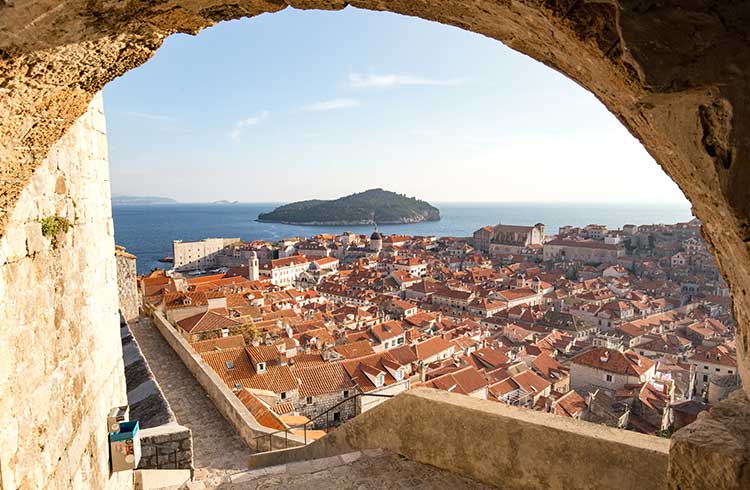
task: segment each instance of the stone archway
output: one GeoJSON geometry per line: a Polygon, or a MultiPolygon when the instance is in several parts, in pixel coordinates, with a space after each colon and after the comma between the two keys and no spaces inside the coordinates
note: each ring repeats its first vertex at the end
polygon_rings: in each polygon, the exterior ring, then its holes
{"type": "Polygon", "coordinates": [[[341,9],[348,5],[420,17],[470,30],[495,39],[563,73],[596,95],[644,146],[692,202],[695,214],[702,220],[704,235],[732,292],[738,327],[739,363],[746,393],[750,393],[750,205],[750,129],[748,125],[750,102],[750,5],[746,2],[682,0],[486,0],[287,0],[186,0],[107,2],[99,0],[4,0],[0,8],[0,239],[5,235],[8,218],[25,189],[55,143],[86,110],[95,94],[110,80],[147,61],[168,35],[177,32],[194,33],[219,21],[279,11],[290,5],[298,8],[341,9]]]}

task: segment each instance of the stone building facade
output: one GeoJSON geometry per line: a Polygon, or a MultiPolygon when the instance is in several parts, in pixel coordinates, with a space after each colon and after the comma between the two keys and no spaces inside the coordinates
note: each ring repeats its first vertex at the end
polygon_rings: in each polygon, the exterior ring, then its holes
{"type": "Polygon", "coordinates": [[[219,258],[227,247],[240,242],[240,238],[208,238],[198,241],[191,241],[173,240],[173,248],[174,270],[185,271],[213,267],[220,265],[219,258]]]}
{"type": "Polygon", "coordinates": [[[617,259],[625,255],[625,251],[623,247],[619,245],[607,244],[595,241],[577,241],[562,239],[557,239],[547,242],[543,246],[544,261],[557,260],[577,261],[589,263],[612,263],[617,262],[617,259]]]}
{"type": "Polygon", "coordinates": [[[132,488],[133,476],[131,471],[110,474],[106,417],[111,408],[127,404],[118,314],[116,270],[107,163],[107,151],[102,96],[97,94],[86,111],[52,147],[46,159],[35,171],[11,212],[0,242],[0,427],[0,489],[27,488],[66,489],[90,488],[118,490],[132,488]],[[30,355],[29,345],[34,345],[34,355],[30,355]],[[21,290],[24,294],[9,294],[21,290]]]}
{"type": "Polygon", "coordinates": [[[297,404],[300,413],[312,421],[311,427],[318,429],[326,428],[327,425],[334,426],[344,422],[356,416],[358,412],[359,407],[357,398],[352,398],[356,393],[355,388],[339,392],[300,397],[297,404]],[[328,410],[330,410],[327,416],[320,416],[328,410]],[[343,401],[350,399],[347,403],[343,401]]]}

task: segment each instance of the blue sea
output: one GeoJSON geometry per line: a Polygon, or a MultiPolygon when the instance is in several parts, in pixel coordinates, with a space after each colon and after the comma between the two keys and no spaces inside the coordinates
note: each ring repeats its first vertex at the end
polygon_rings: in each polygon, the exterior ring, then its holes
{"type": "MultiPolygon", "coordinates": [[[[320,233],[339,233],[347,230],[357,233],[369,233],[373,227],[365,226],[299,226],[256,222],[257,214],[275,209],[279,203],[243,203],[239,204],[178,204],[113,206],[113,213],[116,242],[138,257],[138,274],[146,273],[157,267],[168,268],[169,264],[158,263],[158,259],[172,254],[172,240],[197,240],[208,237],[238,237],[247,241],[258,239],[271,240],[295,236],[309,236],[320,233]]],[[[590,223],[604,224],[611,228],[618,228],[627,223],[637,224],[672,223],[690,220],[692,216],[688,205],[673,204],[509,203],[464,204],[452,203],[432,203],[441,210],[442,219],[437,222],[380,226],[382,232],[416,235],[467,236],[480,227],[499,223],[525,225],[532,225],[540,222],[546,224],[546,234],[555,234],[562,225],[583,226],[590,223]]]]}

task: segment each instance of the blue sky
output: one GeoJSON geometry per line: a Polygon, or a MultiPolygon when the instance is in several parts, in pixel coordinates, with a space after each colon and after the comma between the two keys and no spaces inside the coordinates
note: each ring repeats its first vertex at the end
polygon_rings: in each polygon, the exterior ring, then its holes
{"type": "Polygon", "coordinates": [[[314,198],[332,198],[378,186],[433,201],[652,202],[686,202],[681,192],[622,125],[589,93],[557,72],[488,38],[458,29],[404,16],[349,8],[339,12],[286,10],[249,19],[222,23],[195,36],[172,35],[149,62],[106,85],[104,92],[108,129],[112,192],[116,194],[168,196],[188,203],[224,199],[248,202],[278,202],[314,198]]]}

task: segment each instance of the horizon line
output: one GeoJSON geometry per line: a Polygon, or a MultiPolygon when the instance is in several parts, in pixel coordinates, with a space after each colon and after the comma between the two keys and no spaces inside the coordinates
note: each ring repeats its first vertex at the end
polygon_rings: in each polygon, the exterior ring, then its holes
{"type": "MultiPolygon", "coordinates": [[[[436,204],[446,204],[450,205],[467,204],[532,204],[536,205],[541,204],[572,204],[595,205],[607,204],[612,205],[624,204],[631,205],[671,205],[692,207],[690,201],[617,201],[543,201],[545,200],[536,201],[430,201],[419,199],[429,203],[436,204]]],[[[164,205],[187,204],[208,204],[223,205],[246,204],[273,204],[273,205],[294,203],[299,201],[286,200],[272,201],[249,201],[231,200],[227,199],[215,201],[182,201],[172,198],[163,197],[166,199],[171,199],[176,202],[150,203],[141,204],[137,203],[124,205],[164,205]],[[220,201],[229,201],[227,202],[218,202],[220,201]]],[[[135,197],[152,197],[150,196],[132,196],[135,197]]],[[[112,196],[113,199],[119,196],[112,196]]],[[[301,199],[304,201],[309,199],[301,199]]]]}

